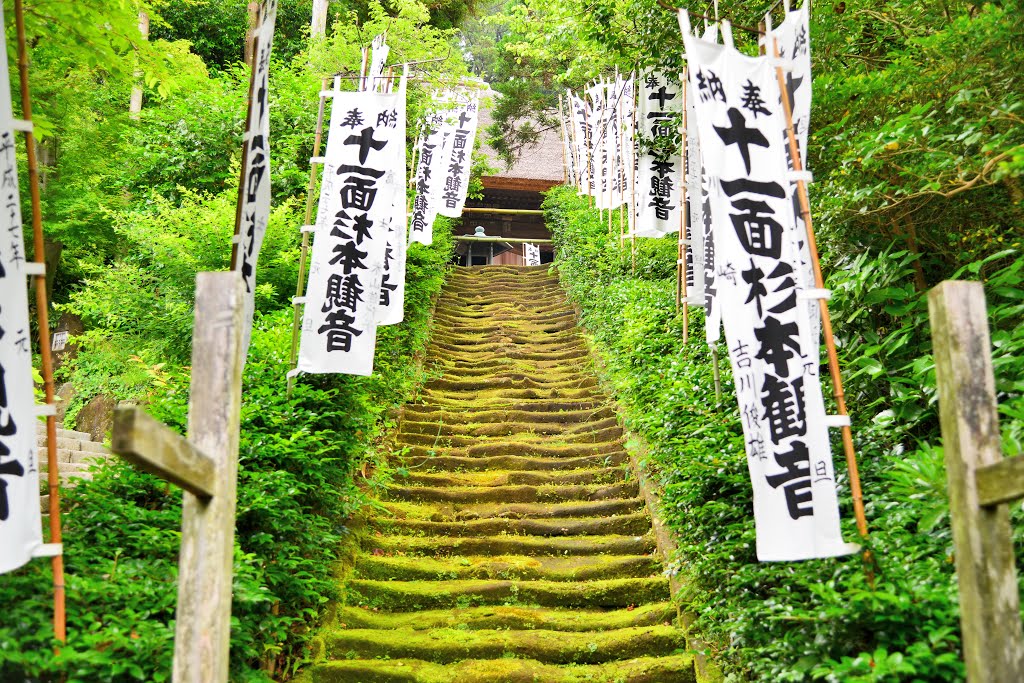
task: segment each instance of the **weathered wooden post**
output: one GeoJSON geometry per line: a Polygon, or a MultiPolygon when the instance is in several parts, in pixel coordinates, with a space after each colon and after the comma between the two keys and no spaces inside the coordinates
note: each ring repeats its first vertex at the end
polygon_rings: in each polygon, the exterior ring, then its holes
{"type": "Polygon", "coordinates": [[[228,679],[229,639],[241,392],[243,285],[239,272],[199,273],[197,280],[190,397],[187,440],[134,407],[116,410],[111,449],[140,467],[184,488],[173,677],[175,683],[225,683],[228,679]]]}
{"type": "Polygon", "coordinates": [[[929,293],[929,304],[940,409],[941,427],[947,474],[956,565],[959,585],[963,649],[968,681],[975,683],[1024,680],[1024,641],[1019,610],[1019,596],[1007,502],[1024,496],[1024,457],[1002,458],[985,298],[980,282],[945,281],[929,293]]]}

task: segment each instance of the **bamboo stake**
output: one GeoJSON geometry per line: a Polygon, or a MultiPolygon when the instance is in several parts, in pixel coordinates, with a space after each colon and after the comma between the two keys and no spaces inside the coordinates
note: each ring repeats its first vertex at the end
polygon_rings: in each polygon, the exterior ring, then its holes
{"type": "MultiPolygon", "coordinates": [[[[44,269],[35,278],[36,302],[39,330],[40,353],[46,405],[54,405],[54,386],[45,273],[44,269]]],[[[57,444],[56,416],[52,413],[46,417],[50,543],[62,544],[57,444]]],[[[45,266],[45,249],[42,222],[39,176],[34,134],[30,126],[25,134],[32,216],[34,262],[45,266]]],[[[29,83],[27,44],[22,0],[14,0],[21,102],[23,120],[31,121],[32,113],[29,83]]],[[[54,594],[54,609],[53,626],[55,639],[60,642],[66,642],[66,621],[63,553],[58,553],[51,558],[54,594]]]]}
{"type": "MultiPolygon", "coordinates": [[[[310,233],[303,230],[300,251],[299,269],[295,297],[302,297],[305,289],[305,273],[310,243],[310,233]]],[[[321,89],[313,151],[313,157],[318,157],[320,152],[325,114],[326,98],[323,92],[327,88],[329,81],[325,77],[321,83],[321,89]]],[[[297,366],[298,347],[301,323],[301,303],[293,303],[293,325],[289,369],[294,370],[297,366]]],[[[311,163],[305,209],[304,225],[312,225],[314,194],[316,187],[317,169],[318,163],[311,163]]],[[[286,391],[288,399],[292,395],[295,377],[289,372],[286,391]]],[[[339,82],[335,80],[335,92],[341,91],[339,82]]]]}
{"type": "MultiPolygon", "coordinates": [[[[848,415],[831,320],[826,299],[820,298],[819,303],[823,334],[828,356],[828,362],[838,414],[842,416],[848,415]]],[[[847,424],[842,427],[842,439],[849,475],[856,522],[860,536],[867,538],[868,531],[857,461],[853,443],[851,426],[847,424]]],[[[805,223],[816,288],[825,289],[810,211],[806,182],[801,179],[796,182],[801,213],[805,223]]],[[[793,126],[792,111],[782,66],[775,67],[786,124],[787,139],[794,170],[799,173],[803,170],[801,157],[793,126]]],[[[772,36],[772,54],[775,59],[779,58],[778,41],[772,36]]],[[[869,553],[864,556],[869,560],[869,553]]]]}
{"type": "Polygon", "coordinates": [[[680,213],[678,247],[677,272],[678,279],[676,312],[679,313],[681,307],[683,318],[683,328],[682,343],[684,347],[688,344],[689,324],[689,308],[686,301],[688,297],[686,250],[686,227],[688,222],[686,172],[688,156],[688,136],[687,121],[688,111],[686,82],[688,77],[684,67],[681,87],[682,95],[682,120],[680,162],[680,213]]]}

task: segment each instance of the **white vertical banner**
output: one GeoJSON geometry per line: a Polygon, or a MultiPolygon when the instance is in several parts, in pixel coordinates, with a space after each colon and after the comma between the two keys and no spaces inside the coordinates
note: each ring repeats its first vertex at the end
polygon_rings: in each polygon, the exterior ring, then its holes
{"type": "Polygon", "coordinates": [[[256,270],[258,258],[270,214],[271,188],[269,110],[269,71],[278,0],[264,0],[260,3],[259,22],[255,35],[256,47],[252,75],[246,134],[244,142],[245,153],[240,182],[238,204],[238,242],[234,254],[233,269],[240,272],[245,286],[245,307],[243,321],[243,356],[248,347],[251,334],[255,304],[256,270]]]}
{"type": "Polygon", "coordinates": [[[443,111],[436,110],[426,115],[415,184],[416,190],[411,218],[409,241],[428,245],[432,244],[432,225],[438,213],[439,189],[444,184],[442,170],[452,130],[443,111]]]}
{"type": "Polygon", "coordinates": [[[694,95],[691,85],[687,82],[682,85],[685,89],[686,114],[684,123],[686,132],[685,182],[689,224],[687,228],[688,242],[686,246],[688,290],[688,305],[705,306],[705,284],[706,256],[702,204],[700,146],[693,100],[694,95]]]}
{"type": "Polygon", "coordinates": [[[589,88],[588,93],[592,104],[591,127],[591,152],[593,160],[593,195],[595,199],[595,207],[599,209],[608,208],[609,188],[608,129],[608,88],[602,83],[589,88]]]}
{"type": "MultiPolygon", "coordinates": [[[[788,12],[782,24],[773,32],[768,15],[767,40],[776,42],[780,57],[788,67],[785,75],[786,91],[791,109],[795,136],[800,154],[802,169],[807,169],[807,150],[812,98],[812,81],[809,36],[809,11],[806,1],[801,9],[788,12]]],[[[806,288],[815,288],[814,272],[810,254],[807,227],[802,214],[795,180],[790,180],[790,187],[796,230],[791,232],[799,259],[798,275],[802,286],[806,288]]],[[[810,300],[805,303],[811,324],[811,337],[820,341],[820,309],[817,301],[810,300]]],[[[788,143],[785,147],[788,167],[792,171],[794,167],[788,143]]],[[[773,55],[773,43],[766,44],[767,54],[773,55]]],[[[784,140],[788,141],[788,134],[783,120],[784,127],[781,133],[784,140]]]]}
{"type": "Polygon", "coordinates": [[[383,76],[384,69],[390,49],[386,42],[386,34],[379,34],[372,40],[371,49],[370,65],[365,89],[378,92],[384,92],[387,87],[386,79],[383,76]]]}
{"type": "Polygon", "coordinates": [[[589,194],[592,182],[592,169],[593,165],[590,150],[590,133],[588,105],[585,99],[578,97],[570,92],[570,96],[572,115],[572,121],[575,131],[575,151],[579,167],[578,182],[579,193],[585,195],[589,194]]]}
{"type": "Polygon", "coordinates": [[[541,266],[540,249],[538,245],[530,243],[523,244],[524,254],[524,261],[526,266],[541,266]]]}
{"type": "Polygon", "coordinates": [[[857,551],[858,545],[844,543],[840,532],[836,484],[822,399],[816,345],[810,344],[808,319],[798,302],[792,242],[785,234],[793,222],[786,168],[781,107],[773,59],[746,57],[733,48],[728,23],[723,23],[724,46],[700,40],[690,34],[687,15],[680,12],[705,166],[711,180],[711,216],[716,225],[716,284],[722,303],[726,335],[744,433],[748,467],[752,482],[758,558],[763,561],[789,561],[842,555],[857,551]]]}
{"type": "MultiPolygon", "coordinates": [[[[405,184],[403,189],[394,196],[388,227],[388,234],[384,257],[384,268],[381,284],[379,305],[376,319],[377,325],[390,325],[400,323],[404,318],[404,298],[406,273],[407,239],[406,231],[407,221],[405,184]]],[[[399,179],[404,181],[407,175],[404,147],[404,137],[407,121],[406,112],[408,73],[409,69],[407,64],[403,70],[397,93],[399,97],[398,108],[398,128],[402,133],[402,153],[396,172],[399,179]]]]}
{"type": "Polygon", "coordinates": [[[638,133],[651,145],[657,146],[653,151],[649,146],[641,155],[637,175],[638,217],[635,233],[639,237],[658,237],[678,231],[682,219],[681,184],[682,159],[678,151],[667,155],[664,151],[677,136],[678,127],[677,122],[682,105],[681,85],[676,78],[654,70],[642,76],[639,102],[638,133]]]}
{"type": "MultiPolygon", "coordinates": [[[[42,544],[38,461],[36,455],[36,422],[34,405],[28,300],[14,132],[11,123],[13,119],[6,48],[5,44],[0,47],[0,167],[0,193],[5,209],[0,214],[0,232],[5,238],[0,246],[0,573],[12,571],[27,563],[42,544]]],[[[3,35],[3,15],[0,7],[0,35],[3,35]]]]}
{"type": "Polygon", "coordinates": [[[439,188],[442,192],[439,214],[450,217],[458,217],[462,215],[462,211],[466,200],[472,164],[472,155],[478,123],[478,97],[475,94],[464,96],[456,109],[450,122],[453,127],[445,168],[445,177],[443,185],[439,188]]]}
{"type": "Polygon", "coordinates": [[[404,94],[380,94],[369,92],[350,92],[334,95],[321,195],[302,325],[298,371],[310,373],[339,373],[369,376],[372,372],[376,337],[376,317],[380,299],[389,224],[393,219],[395,196],[404,194],[405,129],[399,127],[399,111],[404,94]]]}
{"type": "Polygon", "coordinates": [[[571,112],[564,111],[569,105],[568,99],[564,106],[560,107],[559,120],[562,142],[567,184],[576,186],[577,182],[577,177],[576,160],[572,143],[572,139],[571,112]]]}

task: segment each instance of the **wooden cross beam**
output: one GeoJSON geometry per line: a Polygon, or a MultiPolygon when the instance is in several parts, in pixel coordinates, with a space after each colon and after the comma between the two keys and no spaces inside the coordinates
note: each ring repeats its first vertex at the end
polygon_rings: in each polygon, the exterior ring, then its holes
{"type": "Polygon", "coordinates": [[[928,294],[943,444],[959,592],[964,657],[968,683],[1024,680],[1024,645],[1012,533],[1007,502],[1024,496],[1024,458],[1003,458],[984,290],[980,282],[944,281],[928,294]]]}
{"type": "Polygon", "coordinates": [[[139,467],[183,488],[182,537],[180,554],[173,677],[174,683],[226,683],[228,677],[232,574],[241,393],[243,305],[244,285],[238,272],[200,273],[197,278],[187,441],[137,408],[117,409],[112,436],[112,450],[139,467]]]}

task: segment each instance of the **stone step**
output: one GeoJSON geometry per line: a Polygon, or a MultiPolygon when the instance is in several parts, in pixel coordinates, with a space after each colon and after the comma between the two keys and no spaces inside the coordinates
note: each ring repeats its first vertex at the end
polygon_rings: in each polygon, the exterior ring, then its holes
{"type": "Polygon", "coordinates": [[[425,537],[407,536],[387,536],[383,535],[366,538],[362,543],[363,550],[390,555],[425,555],[433,557],[456,555],[470,556],[482,555],[572,556],[610,554],[629,555],[651,554],[655,549],[653,535],[636,536],[616,535],[574,537],[547,537],[525,536],[458,537],[438,536],[425,537]]]}
{"type": "Polygon", "coordinates": [[[529,503],[543,502],[590,501],[634,497],[638,495],[638,487],[635,481],[611,484],[551,486],[489,486],[463,487],[451,486],[437,487],[415,486],[393,486],[388,489],[388,498],[394,500],[447,502],[454,503],[517,502],[529,503]]]}
{"type": "Polygon", "coordinates": [[[596,632],[614,629],[665,624],[673,621],[677,615],[677,609],[670,601],[646,604],[624,609],[596,610],[547,608],[531,606],[491,606],[437,610],[423,610],[411,612],[387,612],[352,606],[340,607],[333,616],[332,624],[354,628],[401,629],[423,630],[437,628],[492,629],[548,629],[573,632],[590,631],[596,632]]]}
{"type": "Polygon", "coordinates": [[[555,458],[560,457],[572,458],[593,455],[610,455],[624,452],[619,440],[600,443],[556,444],[528,443],[518,443],[514,441],[489,441],[479,440],[472,446],[431,447],[411,444],[405,454],[411,456],[428,456],[440,454],[455,457],[481,457],[510,456],[555,458]]]}
{"type": "Polygon", "coordinates": [[[401,434],[438,434],[442,436],[486,437],[507,436],[518,434],[529,434],[542,436],[587,435],[618,427],[617,419],[611,416],[601,419],[593,419],[593,413],[587,413],[589,419],[576,421],[563,421],[539,422],[535,419],[518,421],[505,418],[493,420],[476,420],[471,424],[448,424],[441,420],[417,422],[410,419],[403,420],[401,426],[401,434]]]}
{"type": "Polygon", "coordinates": [[[626,473],[622,467],[609,467],[605,468],[570,470],[504,471],[438,472],[411,472],[404,476],[397,476],[394,481],[406,487],[419,486],[434,488],[441,487],[467,487],[550,486],[612,484],[624,481],[626,473]]]}
{"type": "MultiPolygon", "coordinates": [[[[563,431],[559,433],[549,428],[549,434],[528,431],[528,427],[514,433],[497,433],[507,426],[500,424],[489,425],[495,433],[491,435],[457,435],[441,433],[441,428],[435,428],[435,433],[402,431],[396,434],[395,440],[399,445],[420,446],[472,447],[487,444],[525,446],[564,446],[571,445],[621,443],[622,429],[618,425],[594,431],[563,431]]],[[[487,431],[487,427],[480,430],[487,431]]]]}
{"type": "Polygon", "coordinates": [[[403,425],[406,421],[423,423],[452,425],[461,424],[500,423],[505,422],[512,423],[523,422],[547,424],[549,423],[576,424],[610,418],[614,419],[615,413],[610,407],[596,403],[539,401],[527,404],[523,409],[488,409],[455,411],[433,406],[410,404],[403,408],[403,425]]]}
{"type": "MultiPolygon", "coordinates": [[[[105,459],[112,456],[107,452],[102,452],[82,450],[70,450],[59,448],[56,453],[56,458],[58,462],[71,463],[76,463],[91,462],[105,459]]],[[[48,458],[48,450],[45,446],[37,447],[37,458],[44,460],[48,458]]]]}
{"type": "Polygon", "coordinates": [[[504,604],[518,604],[565,608],[623,608],[647,602],[662,602],[670,598],[668,578],[644,578],[595,580],[582,582],[482,580],[408,581],[381,581],[353,579],[347,583],[350,604],[362,604],[389,610],[404,611],[410,607],[428,609],[504,604]]]}
{"type": "MultiPolygon", "coordinates": [[[[85,463],[58,462],[58,471],[62,480],[74,477],[85,479],[91,479],[93,474],[89,471],[90,465],[85,463]]],[[[40,481],[45,483],[47,477],[48,467],[48,461],[44,460],[40,460],[39,465],[40,481]]]]}
{"type": "Polygon", "coordinates": [[[440,664],[408,659],[336,660],[318,664],[311,668],[311,683],[601,683],[697,683],[693,654],[680,654],[661,657],[649,657],[592,665],[557,666],[526,659],[508,658],[477,660],[464,660],[450,664],[440,664]]]}
{"type": "Polygon", "coordinates": [[[398,534],[466,537],[477,536],[490,536],[503,534],[554,537],[566,537],[593,536],[611,534],[629,534],[642,535],[651,531],[651,522],[645,513],[632,514],[602,518],[589,517],[534,519],[508,519],[496,518],[461,521],[443,521],[375,519],[374,526],[388,533],[398,534]]]}
{"type": "Polygon", "coordinates": [[[531,470],[566,470],[620,465],[628,462],[628,455],[623,451],[618,453],[593,455],[578,457],[545,458],[517,456],[467,457],[459,457],[440,455],[412,456],[401,459],[401,464],[410,469],[420,469],[426,472],[433,472],[459,470],[465,471],[506,470],[524,471],[531,470]]]}
{"type": "Polygon", "coordinates": [[[385,556],[360,553],[355,562],[356,574],[359,578],[377,580],[446,580],[487,579],[569,581],[627,578],[640,578],[656,576],[660,573],[660,564],[650,555],[602,555],[559,557],[516,556],[512,555],[462,556],[448,558],[385,556]]]}
{"type": "MultiPolygon", "coordinates": [[[[84,432],[66,429],[60,426],[58,422],[57,429],[57,434],[58,438],[64,438],[82,440],[88,441],[92,439],[91,434],[84,432]]],[[[36,426],[37,434],[46,435],[46,421],[38,421],[36,426]]]]}
{"type": "Polygon", "coordinates": [[[509,653],[550,664],[597,664],[645,656],[667,655],[678,649],[685,649],[685,639],[675,627],[659,625],[586,633],[539,630],[483,630],[437,629],[428,634],[415,630],[385,631],[374,629],[338,629],[325,637],[328,656],[348,656],[354,652],[357,658],[366,659],[383,656],[418,659],[440,663],[452,663],[467,659],[500,658],[509,653]]]}
{"type": "Polygon", "coordinates": [[[642,498],[626,498],[589,502],[543,503],[494,503],[449,505],[433,503],[429,504],[391,502],[382,504],[382,514],[392,519],[417,519],[429,521],[461,521],[490,518],[517,519],[546,519],[570,517],[610,516],[636,513],[646,509],[642,498]]]}

